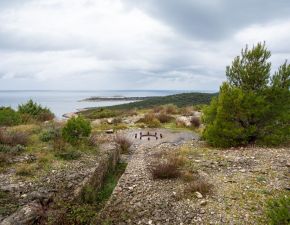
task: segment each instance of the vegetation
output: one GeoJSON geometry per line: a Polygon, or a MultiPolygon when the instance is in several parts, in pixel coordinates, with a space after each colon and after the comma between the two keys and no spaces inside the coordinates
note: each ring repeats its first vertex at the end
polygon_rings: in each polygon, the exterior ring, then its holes
{"type": "Polygon", "coordinates": [[[146,125],[150,128],[156,128],[161,126],[160,121],[158,119],[155,114],[151,113],[146,113],[148,114],[144,114],[146,115],[138,121],[136,122],[141,123],[147,124],[146,125]]]}
{"type": "Polygon", "coordinates": [[[196,192],[198,192],[202,194],[204,196],[211,193],[213,186],[212,184],[208,183],[205,179],[199,178],[198,179],[191,181],[188,186],[184,189],[185,194],[192,194],[196,192]]]}
{"type": "Polygon", "coordinates": [[[161,155],[156,155],[156,156],[152,165],[150,165],[149,170],[151,172],[153,179],[171,179],[180,177],[181,175],[180,167],[183,165],[184,161],[180,158],[173,154],[172,155],[164,154],[159,154],[161,155]]]}
{"type": "Polygon", "coordinates": [[[73,224],[77,225],[88,224],[96,224],[95,220],[98,212],[104,205],[111,195],[119,179],[125,170],[127,164],[123,163],[118,163],[115,170],[111,171],[107,174],[102,187],[98,190],[90,185],[84,187],[81,193],[80,198],[77,202],[73,202],[68,204],[63,202],[58,202],[55,206],[55,212],[48,217],[48,224],[58,224],[69,225],[73,224]]]}
{"type": "Polygon", "coordinates": [[[9,107],[0,107],[0,126],[11,126],[16,125],[21,123],[21,119],[20,114],[11,108],[9,107]]]}
{"type": "MultiPolygon", "coordinates": [[[[128,103],[119,105],[111,106],[101,109],[91,109],[81,113],[88,117],[93,118],[93,115],[101,112],[107,110],[121,111],[124,110],[145,109],[156,108],[160,107],[162,105],[168,105],[169,103],[169,107],[170,109],[170,105],[174,105],[178,107],[182,107],[196,105],[205,104],[209,104],[212,97],[216,96],[218,94],[200,93],[182,93],[184,94],[179,94],[167,96],[159,97],[154,97],[144,100],[136,102],[128,103]]],[[[111,115],[106,117],[113,117],[114,114],[111,115]]]]}
{"type": "Polygon", "coordinates": [[[63,138],[68,142],[74,145],[78,144],[84,138],[89,137],[92,128],[91,127],[90,122],[81,116],[77,116],[79,117],[73,117],[68,120],[62,131],[63,138]]]}
{"type": "Polygon", "coordinates": [[[54,118],[54,114],[47,108],[46,107],[42,107],[41,105],[34,102],[31,99],[26,103],[18,106],[18,111],[22,116],[24,118],[27,120],[31,119],[30,118],[34,119],[38,121],[48,121],[53,119],[54,118]]]}
{"type": "Polygon", "coordinates": [[[266,214],[270,225],[289,225],[290,223],[290,197],[286,195],[283,195],[279,197],[278,198],[269,200],[267,204],[267,209],[266,214]]]}
{"type": "Polygon", "coordinates": [[[219,96],[214,98],[209,106],[205,108],[203,120],[206,125],[203,136],[212,146],[222,147],[237,146],[250,144],[271,145],[285,144],[290,142],[290,128],[289,124],[290,118],[290,66],[286,61],[272,77],[270,78],[271,64],[268,60],[271,54],[264,44],[259,43],[250,50],[246,47],[242,52],[241,56],[236,57],[231,66],[227,67],[226,73],[228,81],[221,86],[219,96]]]}
{"type": "Polygon", "coordinates": [[[20,145],[24,146],[27,145],[28,141],[28,137],[27,133],[23,132],[11,132],[4,130],[0,130],[0,144],[4,145],[15,146],[20,145]]]}
{"type": "Polygon", "coordinates": [[[201,122],[199,118],[200,117],[197,117],[193,116],[190,121],[191,125],[195,127],[195,128],[199,128],[201,126],[201,122]]]}
{"type": "Polygon", "coordinates": [[[123,136],[117,135],[115,139],[115,142],[118,148],[120,148],[122,153],[125,154],[123,153],[128,153],[129,148],[131,147],[132,143],[127,137],[123,136]]]}

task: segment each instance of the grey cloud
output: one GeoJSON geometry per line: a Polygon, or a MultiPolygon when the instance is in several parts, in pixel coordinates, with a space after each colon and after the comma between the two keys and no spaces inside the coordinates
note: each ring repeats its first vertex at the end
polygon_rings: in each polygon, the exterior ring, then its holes
{"type": "Polygon", "coordinates": [[[197,0],[157,0],[159,1],[151,0],[123,0],[130,7],[137,7],[145,11],[151,15],[159,19],[176,30],[176,31],[192,37],[196,37],[201,39],[214,40],[221,39],[250,24],[260,23],[264,23],[274,19],[285,18],[289,18],[290,6],[290,0],[245,0],[241,1],[231,0],[205,0],[201,1],[197,0]]]}

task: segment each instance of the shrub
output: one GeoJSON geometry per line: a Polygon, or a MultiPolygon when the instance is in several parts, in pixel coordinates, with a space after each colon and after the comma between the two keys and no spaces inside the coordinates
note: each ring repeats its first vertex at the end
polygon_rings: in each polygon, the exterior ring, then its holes
{"type": "Polygon", "coordinates": [[[201,122],[199,118],[194,116],[195,117],[192,117],[190,121],[191,125],[195,127],[195,128],[199,128],[201,124],[201,122]]]}
{"type": "Polygon", "coordinates": [[[21,118],[19,114],[16,111],[9,107],[0,107],[0,126],[11,126],[19,124],[21,122],[21,118]]]}
{"type": "Polygon", "coordinates": [[[184,116],[192,116],[193,114],[193,107],[189,106],[185,107],[182,107],[180,110],[180,114],[184,116]]]}
{"type": "Polygon", "coordinates": [[[290,199],[289,195],[284,195],[286,196],[281,196],[275,199],[272,199],[267,202],[267,205],[266,214],[270,225],[289,225],[290,223],[290,199]]]}
{"type": "Polygon", "coordinates": [[[27,117],[28,114],[28,118],[25,118],[29,120],[29,116],[30,117],[39,121],[44,121],[51,120],[54,118],[54,114],[47,108],[46,107],[42,107],[41,105],[34,102],[31,99],[26,103],[18,106],[18,112],[26,117],[27,117]]]}
{"type": "Polygon", "coordinates": [[[157,119],[162,123],[168,123],[170,122],[175,118],[165,113],[161,113],[157,115],[157,119]]]}
{"type": "Polygon", "coordinates": [[[169,105],[165,105],[164,108],[165,112],[168,114],[177,114],[178,113],[178,109],[176,105],[172,104],[167,104],[169,105]]]}
{"type": "Polygon", "coordinates": [[[201,178],[198,178],[198,179],[191,181],[189,185],[186,187],[184,192],[187,193],[193,193],[198,192],[202,194],[202,195],[206,195],[211,193],[213,186],[212,184],[208,183],[205,179],[201,178]]]}
{"type": "Polygon", "coordinates": [[[123,136],[121,136],[117,135],[115,139],[115,142],[118,148],[119,147],[121,149],[122,153],[128,153],[129,148],[131,147],[132,143],[127,137],[123,136]]]}
{"type": "Polygon", "coordinates": [[[27,133],[23,132],[9,132],[4,130],[0,130],[0,144],[6,145],[13,146],[21,145],[26,146],[28,142],[28,137],[27,133]]]}
{"type": "Polygon", "coordinates": [[[64,140],[63,140],[61,136],[57,136],[59,137],[55,137],[53,140],[53,150],[57,152],[60,152],[65,150],[66,148],[66,144],[64,140]]]}
{"type": "Polygon", "coordinates": [[[77,116],[79,117],[73,117],[68,120],[66,124],[62,130],[62,135],[64,139],[65,140],[70,143],[72,144],[76,144],[79,143],[80,140],[89,136],[91,132],[91,128],[92,129],[89,121],[85,119],[81,116],[77,116]]]}
{"type": "Polygon", "coordinates": [[[149,113],[145,115],[144,118],[142,118],[137,122],[141,123],[139,122],[145,123],[148,127],[153,128],[159,127],[161,126],[160,121],[156,118],[155,114],[151,113],[149,113]]]}
{"type": "Polygon", "coordinates": [[[50,128],[44,131],[40,134],[40,140],[44,142],[48,142],[55,139],[56,138],[60,136],[61,136],[61,130],[57,128],[50,128]]]}
{"type": "Polygon", "coordinates": [[[180,170],[179,169],[182,164],[182,161],[178,158],[175,156],[169,155],[165,155],[161,154],[156,156],[155,160],[150,167],[149,170],[151,172],[153,179],[167,179],[178,178],[181,174],[180,170]]]}

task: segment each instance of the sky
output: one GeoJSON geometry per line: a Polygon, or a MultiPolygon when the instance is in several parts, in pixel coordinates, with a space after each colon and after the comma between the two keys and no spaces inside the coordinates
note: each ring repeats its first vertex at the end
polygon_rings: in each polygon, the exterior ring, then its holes
{"type": "Polygon", "coordinates": [[[247,44],[251,47],[256,43],[265,41],[272,54],[271,58],[273,71],[287,59],[290,60],[290,0],[284,0],[101,0],[0,0],[0,90],[49,90],[53,89],[64,90],[119,90],[128,89],[135,90],[139,89],[170,90],[204,90],[213,91],[217,90],[222,82],[226,80],[225,69],[247,44]]]}

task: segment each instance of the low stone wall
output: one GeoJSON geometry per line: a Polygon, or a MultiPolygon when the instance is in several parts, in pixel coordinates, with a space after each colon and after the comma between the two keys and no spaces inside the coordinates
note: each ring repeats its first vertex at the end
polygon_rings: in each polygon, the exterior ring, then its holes
{"type": "MultiPolygon", "coordinates": [[[[120,150],[111,144],[101,145],[100,148],[101,150],[98,163],[89,171],[92,171],[86,175],[83,180],[73,187],[71,198],[68,200],[73,200],[79,197],[84,186],[91,185],[97,189],[99,189],[102,187],[104,179],[106,175],[110,170],[114,169],[119,160],[120,156],[120,150]]],[[[62,193],[39,193],[36,189],[33,197],[30,202],[19,209],[14,213],[8,217],[3,220],[0,225],[32,225],[42,217],[43,217],[48,209],[54,198],[60,197],[62,193]]]]}

